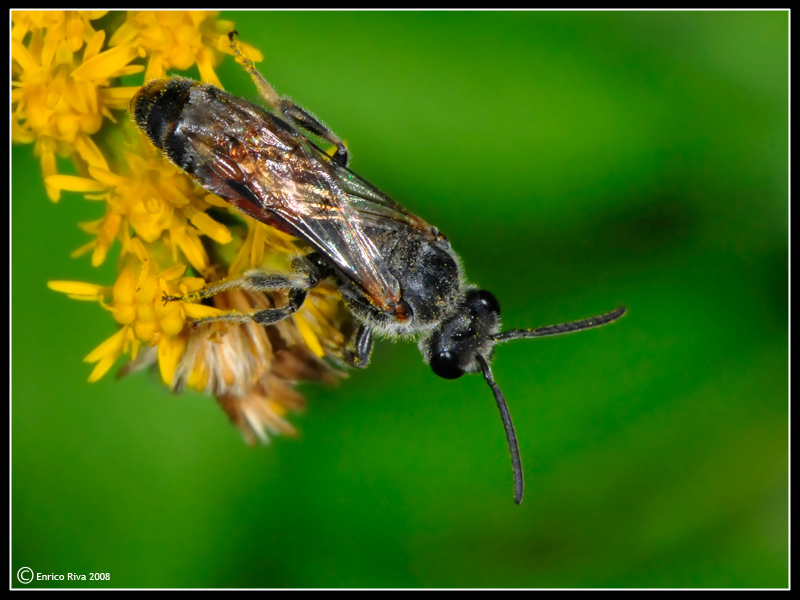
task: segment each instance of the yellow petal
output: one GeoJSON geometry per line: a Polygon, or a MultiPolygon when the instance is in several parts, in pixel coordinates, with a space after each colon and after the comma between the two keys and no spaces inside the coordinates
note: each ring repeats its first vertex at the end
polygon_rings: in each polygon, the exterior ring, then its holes
{"type": "Polygon", "coordinates": [[[108,372],[118,357],[119,356],[109,355],[102,358],[94,368],[91,373],[88,379],[88,382],[93,383],[99,380],[108,372]]]}
{"type": "Polygon", "coordinates": [[[188,318],[195,319],[199,319],[221,315],[227,312],[213,307],[200,304],[183,303],[183,308],[188,318]]]}
{"type": "Polygon", "coordinates": [[[211,194],[207,194],[204,196],[204,200],[211,205],[216,207],[227,208],[231,205],[221,198],[215,195],[211,194]]]}
{"type": "Polygon", "coordinates": [[[163,57],[160,52],[153,52],[150,56],[145,74],[144,81],[147,82],[153,79],[164,78],[165,72],[163,65],[163,57]]]}
{"type": "Polygon", "coordinates": [[[101,80],[110,78],[116,74],[118,70],[124,67],[137,56],[136,49],[129,46],[122,46],[105,51],[91,58],[72,71],[72,77],[77,81],[86,81],[101,80]]]}
{"type": "Polygon", "coordinates": [[[37,62],[30,53],[27,48],[23,45],[21,41],[12,38],[12,58],[22,67],[23,71],[28,70],[32,70],[38,68],[39,66],[37,62]]]}
{"type": "Polygon", "coordinates": [[[206,251],[198,237],[193,231],[184,230],[179,234],[175,236],[175,240],[188,261],[198,272],[204,272],[207,267],[208,259],[206,251]]]}
{"type": "MultiPolygon", "coordinates": [[[[114,32],[109,40],[109,46],[113,47],[123,45],[129,45],[137,37],[138,33],[137,29],[131,24],[130,20],[128,20],[120,25],[118,29],[114,32]]],[[[130,19],[130,12],[128,18],[130,19]]]]}
{"type": "Polygon", "coordinates": [[[187,292],[199,290],[206,286],[206,282],[203,278],[197,277],[185,277],[181,279],[180,284],[181,291],[185,293],[187,292]]]}
{"type": "Polygon", "coordinates": [[[97,299],[103,296],[107,296],[109,288],[104,286],[82,282],[55,280],[47,282],[48,288],[55,291],[78,296],[87,296],[91,299],[97,299]]]}
{"type": "Polygon", "coordinates": [[[57,188],[61,190],[79,192],[93,192],[106,190],[107,186],[102,183],[92,179],[77,176],[61,175],[52,175],[45,178],[45,181],[47,185],[57,188]]]}
{"type": "Polygon", "coordinates": [[[94,235],[98,234],[103,223],[104,219],[99,219],[99,220],[87,222],[79,222],[78,227],[83,231],[94,235]]]}
{"type": "Polygon", "coordinates": [[[50,200],[54,202],[58,202],[60,198],[60,192],[57,188],[47,185],[46,181],[48,177],[57,173],[55,157],[54,153],[50,152],[44,152],[41,157],[41,163],[42,173],[45,180],[45,185],[47,194],[50,200]]]}
{"type": "Polygon", "coordinates": [[[220,244],[226,244],[231,241],[232,237],[229,229],[212,218],[206,213],[201,211],[192,211],[189,217],[191,223],[203,234],[220,244]]]}
{"type": "Polygon", "coordinates": [[[86,93],[85,95],[87,84],[79,83],[69,78],[66,81],[64,92],[64,97],[71,108],[77,113],[84,114],[91,111],[94,112],[94,106],[91,110],[87,102],[88,99],[86,93]]]}
{"type": "Polygon", "coordinates": [[[91,251],[95,248],[97,244],[96,240],[93,240],[71,252],[70,255],[71,258],[77,258],[86,254],[91,251]]]}
{"type": "Polygon", "coordinates": [[[177,336],[174,337],[162,336],[158,344],[158,353],[159,369],[163,380],[167,385],[172,386],[176,369],[184,352],[186,343],[184,338],[177,336]]]}
{"type": "Polygon", "coordinates": [[[90,166],[88,170],[91,176],[98,181],[104,184],[108,187],[117,186],[125,184],[128,180],[105,169],[97,167],[90,166]]]}
{"type": "Polygon", "coordinates": [[[139,349],[142,343],[138,340],[134,339],[131,343],[130,353],[132,362],[133,360],[134,362],[138,354],[139,349]]]}
{"type": "Polygon", "coordinates": [[[71,52],[65,46],[61,47],[59,36],[55,35],[50,30],[44,37],[40,58],[42,66],[48,70],[53,64],[53,58],[56,54],[56,51],[59,51],[59,58],[63,58],[65,64],[71,63],[71,52]]]}
{"type": "Polygon", "coordinates": [[[115,360],[122,351],[128,327],[124,327],[116,333],[96,347],[91,353],[84,358],[84,362],[95,362],[107,356],[113,356],[115,360]]]}
{"type": "Polygon", "coordinates": [[[295,321],[300,332],[303,338],[310,350],[320,357],[324,357],[324,352],[317,337],[314,333],[311,328],[305,320],[300,314],[295,314],[295,321]]]}
{"type": "Polygon", "coordinates": [[[264,258],[264,254],[266,237],[266,230],[262,227],[256,227],[253,231],[253,239],[250,260],[250,266],[256,268],[260,266],[264,258]]]}
{"type": "Polygon", "coordinates": [[[84,51],[84,61],[85,61],[99,54],[105,38],[105,31],[99,30],[93,34],[84,51]]]}
{"type": "Polygon", "coordinates": [[[182,276],[186,269],[186,265],[181,264],[177,264],[168,268],[160,273],[158,277],[162,278],[166,281],[170,281],[178,278],[182,276]]]}
{"type": "MultiPolygon", "coordinates": [[[[159,286],[156,278],[151,276],[140,277],[138,288],[135,293],[135,296],[137,303],[144,304],[151,304],[157,296],[159,292],[159,286]]],[[[147,262],[144,266],[146,270],[148,266],[147,262]]]]}
{"type": "Polygon", "coordinates": [[[138,278],[137,273],[138,269],[131,266],[123,269],[118,276],[113,289],[113,299],[115,305],[122,304],[135,304],[134,297],[138,278]]]}
{"type": "Polygon", "coordinates": [[[76,137],[74,144],[76,149],[82,158],[92,167],[96,167],[108,170],[108,165],[102,153],[95,143],[86,135],[82,133],[76,137]]]}
{"type": "Polygon", "coordinates": [[[102,88],[99,92],[102,103],[113,109],[127,110],[131,99],[140,86],[129,86],[124,87],[102,88]]]}
{"type": "Polygon", "coordinates": [[[130,245],[131,249],[139,260],[143,263],[149,262],[149,256],[147,250],[142,242],[139,238],[133,238],[130,245]]]}
{"type": "Polygon", "coordinates": [[[253,242],[254,235],[252,229],[249,229],[248,233],[229,269],[229,274],[236,274],[244,271],[250,266],[246,263],[249,260],[253,242]]]}
{"type": "Polygon", "coordinates": [[[201,81],[209,83],[217,87],[222,88],[222,85],[213,68],[212,55],[211,51],[205,48],[201,48],[197,54],[197,63],[200,73],[201,81]]]}

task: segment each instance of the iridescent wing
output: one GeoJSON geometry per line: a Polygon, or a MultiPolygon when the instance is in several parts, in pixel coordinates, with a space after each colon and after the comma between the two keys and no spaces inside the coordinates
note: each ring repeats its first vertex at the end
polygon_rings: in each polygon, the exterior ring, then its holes
{"type": "Polygon", "coordinates": [[[353,208],[361,221],[371,227],[396,229],[401,224],[409,227],[431,239],[438,239],[442,237],[436,229],[387,196],[381,191],[349,169],[334,162],[315,145],[310,144],[315,155],[320,161],[326,162],[335,174],[341,190],[346,196],[346,200],[353,208]]]}
{"type": "Polygon", "coordinates": [[[184,127],[181,132],[203,164],[194,166],[193,171],[207,189],[225,198],[240,210],[258,220],[287,232],[303,240],[334,263],[341,273],[358,286],[377,308],[389,312],[396,310],[402,297],[399,284],[388,268],[376,243],[377,237],[387,230],[409,228],[434,239],[441,237],[435,230],[346,168],[335,163],[292,125],[252,104],[221,92],[216,92],[222,102],[193,105],[189,110],[198,113],[184,122],[198,122],[208,118],[224,126],[215,128],[218,135],[211,135],[201,127],[184,127]]]}

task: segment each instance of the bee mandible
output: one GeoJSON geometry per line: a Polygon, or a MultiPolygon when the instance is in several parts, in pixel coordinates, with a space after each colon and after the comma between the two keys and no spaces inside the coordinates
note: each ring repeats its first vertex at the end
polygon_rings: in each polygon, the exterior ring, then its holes
{"type": "Polygon", "coordinates": [[[602,326],[621,317],[627,310],[623,307],[593,318],[532,329],[500,331],[500,305],[493,294],[466,283],[458,258],[445,235],[391,199],[349,169],[350,153],[340,138],[311,113],[278,94],[239,49],[232,31],[229,40],[239,63],[247,70],[268,110],[227,93],[217,87],[183,78],[162,78],[147,82],[132,99],[131,110],[135,123],[167,158],[210,192],[220,196],[246,215],[301,239],[310,251],[294,261],[292,275],[248,271],[238,278],[220,281],[185,296],[165,296],[164,301],[205,299],[223,291],[237,288],[260,292],[286,291],[287,306],[256,311],[250,314],[231,312],[197,321],[196,325],[212,321],[255,322],[268,326],[290,317],[301,307],[309,290],[327,278],[332,278],[359,326],[345,347],[343,359],[349,366],[360,370],[369,364],[374,334],[390,337],[416,337],[424,360],[438,376],[451,380],[468,373],[482,373],[493,393],[502,418],[512,462],[515,503],[523,499],[523,473],[518,442],[506,401],[489,368],[495,345],[514,339],[551,336],[602,326]],[[304,131],[334,145],[332,155],[323,151],[304,131]]]}

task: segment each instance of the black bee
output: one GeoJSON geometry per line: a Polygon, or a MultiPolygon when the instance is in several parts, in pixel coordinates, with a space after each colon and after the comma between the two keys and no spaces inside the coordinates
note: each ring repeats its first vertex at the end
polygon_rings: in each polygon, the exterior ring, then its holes
{"type": "Polygon", "coordinates": [[[143,86],[132,99],[131,110],[135,122],[159,150],[206,189],[223,198],[245,214],[303,240],[312,251],[294,262],[294,274],[288,276],[249,270],[242,278],[219,282],[187,296],[165,296],[165,301],[202,299],[235,287],[261,292],[288,291],[288,305],[247,314],[230,313],[202,320],[274,324],[292,315],[301,307],[309,290],[331,276],[359,325],[345,350],[344,359],[350,367],[363,368],[369,364],[374,334],[393,337],[417,336],[420,351],[436,375],[452,380],[466,373],[481,373],[491,388],[500,411],[512,459],[516,504],[523,498],[523,473],[517,440],[507,405],[489,367],[495,345],[517,338],[550,336],[601,326],[624,315],[624,307],[590,319],[526,330],[499,332],[500,305],[493,294],[466,283],[458,257],[445,236],[348,169],[351,154],[339,138],[319,120],[287,98],[280,97],[237,47],[233,32],[229,35],[234,52],[253,80],[269,111],[212,86],[183,78],[156,79],[143,86]],[[301,129],[332,143],[336,148],[331,157],[308,138],[301,129]]]}

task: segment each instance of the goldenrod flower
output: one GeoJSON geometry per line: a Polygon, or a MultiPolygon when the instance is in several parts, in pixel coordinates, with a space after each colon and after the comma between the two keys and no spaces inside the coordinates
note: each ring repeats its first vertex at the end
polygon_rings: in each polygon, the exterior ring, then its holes
{"type": "Polygon", "coordinates": [[[85,362],[98,363],[88,379],[95,382],[109,370],[119,356],[130,353],[132,359],[136,359],[141,343],[147,343],[158,347],[159,365],[163,381],[171,386],[178,361],[186,343],[186,337],[183,333],[187,318],[200,318],[219,313],[215,309],[201,305],[185,305],[188,311],[172,303],[166,304],[161,301],[162,293],[175,293],[182,289],[200,289],[205,283],[202,279],[182,277],[186,266],[178,264],[159,272],[141,240],[133,239],[131,245],[133,252],[126,254],[116,281],[112,287],[93,286],[78,282],[52,281],[48,284],[51,289],[69,294],[73,298],[111,302],[106,307],[122,327],[120,331],[104,342],[85,358],[85,362]]]}
{"type": "MultiPolygon", "coordinates": [[[[120,48],[135,48],[141,58],[148,57],[145,81],[165,76],[167,69],[185,70],[197,63],[202,80],[223,88],[214,70],[221,58],[221,53],[231,54],[227,34],[235,28],[231,21],[216,21],[217,11],[143,11],[130,13],[127,19],[110,39],[110,46],[120,48]]],[[[260,61],[264,58],[256,50],[251,48],[252,61],[260,61]]]]}
{"type": "Polygon", "coordinates": [[[129,151],[122,154],[129,174],[123,176],[99,167],[88,167],[89,177],[58,175],[46,177],[46,184],[55,189],[87,193],[87,199],[106,201],[109,209],[103,219],[83,225],[84,230],[97,235],[97,239],[81,249],[78,254],[93,249],[92,264],[96,266],[102,263],[111,244],[118,236],[125,248],[131,233],[146,242],[151,243],[163,238],[169,241],[175,251],[173,259],[178,261],[177,250],[181,251],[191,266],[203,274],[208,266],[208,256],[199,236],[204,235],[221,245],[231,242],[230,230],[215,221],[205,212],[212,206],[225,206],[224,202],[196,186],[180,171],[157,154],[149,145],[136,143],[139,155],[129,151]]]}
{"type": "MultiPolygon", "coordinates": [[[[89,381],[101,379],[121,356],[127,359],[122,375],[156,364],[162,381],[176,392],[188,388],[213,394],[249,442],[267,439],[267,434],[293,432],[283,416],[303,403],[293,386],[300,380],[333,381],[342,374],[326,359],[339,359],[354,325],[333,284],[313,289],[297,314],[273,326],[221,322],[195,327],[193,322],[231,309],[248,312],[287,303],[285,295],[233,290],[220,293],[206,303],[164,302],[165,296],[184,296],[224,277],[234,277],[252,268],[275,272],[286,271],[302,249],[293,238],[232,211],[226,202],[202,190],[152,148],[123,113],[138,87],[119,87],[117,77],[143,72],[142,59],[147,61],[146,79],[164,76],[167,69],[186,69],[196,64],[204,80],[220,85],[214,70],[224,53],[231,53],[227,36],[234,23],[216,20],[217,12],[130,12],[114,32],[94,28],[92,22],[106,15],[102,12],[18,11],[12,12],[12,137],[15,142],[34,144],[34,152],[40,157],[46,192],[53,201],[63,192],[78,192],[103,210],[96,220],[79,225],[93,238],[73,253],[73,257],[90,253],[93,266],[103,263],[113,245],[121,250],[116,281],[108,285],[52,280],[48,287],[76,299],[98,302],[121,327],[83,359],[94,365],[89,381]],[[78,175],[57,174],[54,155],[73,158],[78,175]]],[[[248,58],[262,60],[257,50],[245,46],[248,58]]]]}
{"type": "MultiPolygon", "coordinates": [[[[36,13],[15,10],[11,15],[15,25],[12,34],[12,141],[35,144],[34,153],[40,157],[44,178],[55,174],[55,153],[69,157],[77,154],[86,165],[108,169],[106,159],[91,137],[99,131],[104,118],[115,120],[111,110],[124,110],[137,88],[109,86],[110,79],[142,71],[142,66],[128,64],[137,56],[131,49],[101,51],[105,38],[105,31],[93,31],[87,21],[103,15],[96,13],[74,17],[72,13],[44,13],[47,19],[36,13]]],[[[56,202],[59,198],[58,189],[46,186],[49,197],[56,202]]]]}

